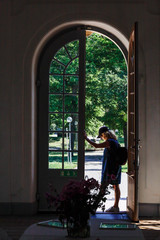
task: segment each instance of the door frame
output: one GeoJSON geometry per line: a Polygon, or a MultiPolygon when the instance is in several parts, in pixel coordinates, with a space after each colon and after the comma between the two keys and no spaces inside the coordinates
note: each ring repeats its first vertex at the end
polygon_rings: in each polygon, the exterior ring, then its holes
{"type": "MultiPolygon", "coordinates": [[[[82,27],[86,30],[90,30],[97,31],[99,33],[103,34],[107,37],[111,39],[120,49],[122,52],[127,63],[128,57],[128,52],[125,45],[120,40],[117,36],[106,30],[99,27],[94,26],[85,24],[81,25],[83,24],[79,24],[75,26],[78,27],[82,27]]],[[[56,38],[63,32],[61,31],[55,35],[52,39],[56,38]]],[[[38,79],[39,76],[37,76],[36,83],[37,87],[39,84],[39,79],[38,81],[39,77],[38,79]]],[[[38,170],[37,172],[37,186],[38,184],[38,170]]],[[[71,28],[67,28],[63,31],[67,31],[71,28]]],[[[37,192],[37,200],[39,195],[38,192],[37,190],[37,192]]],[[[48,45],[46,43],[43,49],[48,45]]],[[[37,133],[37,140],[39,136],[38,135],[38,130],[37,133]]],[[[38,106],[38,100],[37,102],[37,108],[38,106]]],[[[38,150],[37,152],[37,158],[38,156],[38,150]]],[[[40,126],[37,126],[37,130],[38,128],[40,126]]],[[[50,42],[50,41],[51,40],[47,41],[50,42]]],[[[95,24],[96,26],[96,21],[95,24]]],[[[38,165],[38,160],[37,163],[38,165]]],[[[38,62],[39,64],[39,61],[38,62]]]]}

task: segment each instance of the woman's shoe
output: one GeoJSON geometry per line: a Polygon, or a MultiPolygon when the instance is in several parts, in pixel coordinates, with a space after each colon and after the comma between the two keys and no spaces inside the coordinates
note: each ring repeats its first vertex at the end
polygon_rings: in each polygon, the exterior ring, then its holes
{"type": "Polygon", "coordinates": [[[114,206],[110,207],[110,208],[105,211],[107,212],[111,212],[118,213],[119,211],[119,207],[115,207],[114,206]]]}

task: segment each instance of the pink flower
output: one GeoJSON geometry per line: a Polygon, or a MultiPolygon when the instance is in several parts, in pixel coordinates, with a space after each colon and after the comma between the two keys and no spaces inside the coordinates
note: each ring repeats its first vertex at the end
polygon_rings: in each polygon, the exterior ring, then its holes
{"type": "MultiPolygon", "coordinates": [[[[91,179],[83,179],[79,181],[74,181],[72,180],[67,183],[63,188],[60,194],[57,194],[57,192],[53,190],[52,184],[51,186],[50,184],[50,189],[51,193],[46,193],[46,197],[49,204],[49,206],[53,206],[53,204],[54,204],[58,213],[61,214],[61,218],[66,219],[71,218],[71,217],[76,220],[79,215],[83,215],[82,219],[82,221],[84,217],[88,216],[89,213],[94,214],[97,207],[103,207],[103,202],[105,202],[106,198],[104,198],[101,194],[99,195],[101,189],[99,184],[98,181],[93,178],[89,178],[91,179]],[[56,194],[56,198],[53,194],[52,196],[53,193],[56,194]]],[[[104,196],[106,192],[104,190],[104,196]]]]}

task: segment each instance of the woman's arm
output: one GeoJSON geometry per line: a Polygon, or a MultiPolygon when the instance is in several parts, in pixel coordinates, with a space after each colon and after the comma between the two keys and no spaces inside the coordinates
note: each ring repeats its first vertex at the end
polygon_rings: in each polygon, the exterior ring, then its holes
{"type": "Polygon", "coordinates": [[[91,145],[96,148],[109,148],[109,143],[110,142],[106,141],[102,143],[100,143],[98,144],[92,141],[87,137],[86,133],[84,133],[84,137],[87,142],[91,145]]]}

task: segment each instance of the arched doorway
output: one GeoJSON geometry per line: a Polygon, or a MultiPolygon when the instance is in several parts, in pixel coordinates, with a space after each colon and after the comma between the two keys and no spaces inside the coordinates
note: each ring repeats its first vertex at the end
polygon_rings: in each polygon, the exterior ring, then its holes
{"type": "MultiPolygon", "coordinates": [[[[83,137],[84,123],[84,108],[85,96],[84,92],[85,86],[85,32],[88,27],[84,26],[76,26],[70,29],[68,29],[58,34],[52,39],[49,41],[41,55],[38,71],[39,86],[38,95],[38,177],[38,193],[40,197],[39,204],[39,209],[42,210],[47,209],[47,205],[44,196],[48,183],[53,182],[55,183],[57,188],[60,190],[67,181],[72,178],[84,178],[84,141],[83,137]],[[58,78],[61,83],[58,87],[52,88],[51,83],[56,82],[58,78]],[[68,58],[68,62],[63,62],[63,58],[61,52],[65,51],[68,58]],[[76,54],[73,58],[70,53],[73,49],[78,52],[76,54]],[[73,63],[76,69],[74,73],[69,68],[73,63]],[[75,163],[74,167],[68,167],[67,162],[75,163]],[[68,140],[72,137],[75,141],[76,138],[76,144],[72,144],[72,140],[68,140]],[[54,68],[55,65],[59,72],[52,71],[54,68]],[[59,163],[51,165],[51,161],[59,163]],[[76,47],[78,41],[78,49],[76,47]]],[[[116,37],[110,33],[110,37],[120,46],[122,46],[124,55],[127,56],[127,52],[126,49],[116,37]]],[[[102,30],[102,34],[106,34],[108,33],[102,30]]]]}

